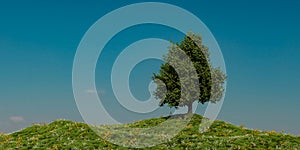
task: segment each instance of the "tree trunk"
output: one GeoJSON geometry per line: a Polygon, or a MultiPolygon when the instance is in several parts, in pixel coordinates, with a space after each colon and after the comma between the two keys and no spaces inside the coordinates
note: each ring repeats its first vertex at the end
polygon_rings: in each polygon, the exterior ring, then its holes
{"type": "Polygon", "coordinates": [[[191,103],[187,105],[188,107],[188,114],[192,114],[193,112],[192,107],[192,103],[191,103]]]}

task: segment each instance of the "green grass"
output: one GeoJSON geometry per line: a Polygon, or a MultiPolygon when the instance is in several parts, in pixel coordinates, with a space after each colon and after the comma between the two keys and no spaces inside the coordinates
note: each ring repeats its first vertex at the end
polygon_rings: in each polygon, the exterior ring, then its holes
{"type": "MultiPolygon", "coordinates": [[[[161,117],[152,119],[139,121],[129,124],[122,125],[98,126],[92,127],[97,130],[97,134],[87,125],[83,123],[79,123],[70,121],[60,120],[55,121],[49,124],[37,124],[20,131],[8,135],[0,134],[0,149],[127,149],[129,148],[119,146],[112,143],[108,142],[110,138],[118,139],[128,143],[133,143],[137,140],[140,140],[145,143],[149,140],[148,136],[154,137],[154,134],[146,134],[143,136],[139,136],[139,139],[133,138],[134,133],[128,133],[126,129],[129,127],[135,129],[153,127],[167,120],[167,117],[161,117]],[[110,129],[113,129],[114,133],[109,133],[110,129]]],[[[170,140],[166,140],[166,142],[146,149],[300,149],[300,137],[297,137],[282,133],[278,133],[273,131],[265,131],[251,130],[226,123],[222,121],[216,121],[209,127],[207,132],[199,133],[199,125],[203,118],[198,115],[194,115],[191,121],[180,133],[170,140]]],[[[167,129],[172,130],[172,126],[168,128],[163,128],[155,134],[156,138],[169,137],[167,129]]],[[[178,126],[178,122],[182,121],[178,116],[169,120],[176,126],[178,126]]]]}

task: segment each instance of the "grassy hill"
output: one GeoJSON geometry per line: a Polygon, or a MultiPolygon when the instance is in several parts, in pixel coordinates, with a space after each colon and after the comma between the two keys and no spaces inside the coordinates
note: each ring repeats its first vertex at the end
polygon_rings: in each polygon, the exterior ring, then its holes
{"type": "MultiPolygon", "coordinates": [[[[221,121],[215,121],[206,133],[199,133],[199,125],[203,118],[198,115],[194,115],[188,126],[172,139],[165,143],[146,149],[300,149],[300,137],[295,137],[287,134],[279,133],[272,131],[266,131],[250,130],[242,127],[238,127],[221,121]]],[[[107,135],[99,137],[87,124],[63,120],[58,120],[48,124],[37,124],[15,133],[8,135],[0,134],[0,149],[128,149],[128,148],[115,145],[107,141],[108,136],[114,136],[112,135],[107,135]]],[[[154,126],[171,118],[165,117],[139,121],[129,124],[113,126],[102,126],[102,128],[113,128],[117,130],[123,126],[135,128],[145,128],[154,126]]],[[[121,138],[129,139],[126,141],[130,142],[136,139],[131,139],[130,136],[121,138]]],[[[174,117],[173,120],[182,119],[178,117],[174,117]]]]}

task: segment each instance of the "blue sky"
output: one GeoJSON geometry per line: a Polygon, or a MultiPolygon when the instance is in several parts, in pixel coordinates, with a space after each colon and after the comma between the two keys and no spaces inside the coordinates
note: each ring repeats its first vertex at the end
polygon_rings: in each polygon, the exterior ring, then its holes
{"type": "MultiPolygon", "coordinates": [[[[300,2],[295,0],[285,1],[273,0],[257,1],[259,0],[245,1],[230,0],[224,1],[185,0],[187,1],[161,1],[182,7],[200,18],[208,27],[214,35],[222,51],[227,68],[228,80],[226,97],[218,119],[255,129],[284,131],[300,135],[300,121],[298,115],[300,111],[299,91],[300,79],[299,57],[300,53],[300,27],[300,2]]],[[[0,132],[11,132],[29,126],[33,123],[48,122],[60,118],[70,119],[76,121],[83,121],[77,109],[72,91],[72,66],[77,47],[82,37],[92,24],[105,14],[113,10],[125,5],[144,1],[118,1],[114,2],[106,1],[91,1],[87,2],[81,1],[13,1],[0,2],[0,72],[0,132]]],[[[141,38],[152,36],[178,41],[182,38],[181,34],[162,26],[146,25],[133,27],[120,33],[107,46],[101,59],[104,64],[98,63],[96,73],[96,78],[98,89],[104,89],[107,74],[102,74],[101,69],[109,69],[109,65],[121,48],[141,38]]],[[[139,64],[133,72],[131,77],[139,79],[141,84],[130,81],[138,94],[147,89],[151,70],[155,71],[161,62],[150,60],[139,64]],[[149,68],[146,72],[143,67],[149,68]]],[[[112,95],[102,94],[108,99],[112,95]]],[[[143,95],[135,94],[142,99],[143,95]]],[[[112,113],[118,117],[117,111],[112,113]]],[[[110,107],[115,107],[111,103],[110,107]]]]}

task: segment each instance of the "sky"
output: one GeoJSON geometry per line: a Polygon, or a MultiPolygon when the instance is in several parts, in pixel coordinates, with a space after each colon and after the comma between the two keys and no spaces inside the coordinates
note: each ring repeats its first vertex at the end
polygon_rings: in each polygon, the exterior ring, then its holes
{"type": "MultiPolygon", "coordinates": [[[[300,120],[298,114],[300,114],[299,87],[300,65],[300,33],[299,26],[300,2],[295,0],[284,1],[274,0],[260,0],[242,1],[235,0],[219,1],[190,0],[182,1],[166,0],[157,2],[163,2],[178,6],[191,12],[203,21],[213,34],[221,49],[225,61],[228,78],[226,96],[220,113],[217,119],[254,129],[284,131],[296,135],[300,134],[300,120]]],[[[12,0],[0,2],[0,127],[0,132],[9,133],[26,127],[36,123],[50,122],[59,118],[77,121],[83,121],[75,102],[72,87],[72,67],[77,48],[86,31],[100,18],[106,14],[118,8],[126,5],[145,1],[132,0],[131,2],[121,1],[112,2],[107,0],[95,1],[39,1],[35,0],[19,1],[12,0]]],[[[182,33],[170,28],[160,25],[146,24],[131,27],[117,34],[105,47],[98,61],[95,74],[98,92],[101,98],[107,101],[106,106],[111,108],[109,112],[120,121],[127,121],[122,114],[126,110],[116,103],[108,86],[109,82],[110,70],[114,60],[122,50],[131,43],[144,38],[163,38],[167,40],[178,41],[183,38],[182,33]]],[[[137,65],[132,71],[129,82],[134,95],[143,102],[149,96],[148,88],[152,73],[158,71],[161,61],[155,60],[146,60],[137,65]]],[[[138,118],[143,118],[143,115],[137,115],[138,118]]],[[[95,91],[86,91],[91,93],[95,91]]]]}

